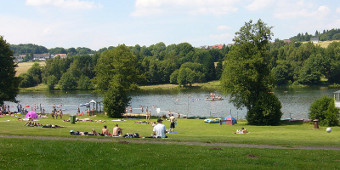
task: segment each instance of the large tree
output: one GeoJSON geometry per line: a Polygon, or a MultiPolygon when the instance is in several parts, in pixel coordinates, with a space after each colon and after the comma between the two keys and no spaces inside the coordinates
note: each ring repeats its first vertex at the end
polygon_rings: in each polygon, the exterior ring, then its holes
{"type": "Polygon", "coordinates": [[[93,81],[96,89],[100,91],[105,92],[104,101],[104,110],[108,115],[110,117],[121,117],[125,109],[128,105],[130,100],[129,93],[131,90],[135,90],[138,86],[137,87],[137,82],[139,78],[139,72],[137,68],[137,58],[125,45],[121,45],[117,47],[106,51],[102,53],[95,68],[96,76],[93,81]]]}
{"type": "Polygon", "coordinates": [[[237,108],[246,107],[248,111],[246,118],[249,124],[260,125],[274,125],[278,124],[282,115],[281,108],[281,104],[277,97],[274,94],[270,93],[274,81],[270,74],[269,63],[267,60],[269,54],[268,45],[272,35],[271,28],[259,19],[256,24],[253,21],[247,22],[236,34],[234,39],[235,43],[228,55],[227,58],[224,71],[221,80],[224,91],[230,95],[231,100],[237,108]]]}
{"type": "Polygon", "coordinates": [[[16,65],[13,60],[14,60],[12,51],[10,49],[10,45],[4,40],[2,36],[0,36],[0,105],[2,105],[4,101],[16,101],[15,98],[18,92],[19,79],[15,76],[16,71],[15,70],[16,65]]]}

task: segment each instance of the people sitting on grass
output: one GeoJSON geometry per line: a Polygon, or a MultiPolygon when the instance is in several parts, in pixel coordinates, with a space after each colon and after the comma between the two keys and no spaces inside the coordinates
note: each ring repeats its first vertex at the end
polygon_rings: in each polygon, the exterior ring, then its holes
{"type": "Polygon", "coordinates": [[[153,131],[153,136],[156,138],[167,138],[167,136],[165,134],[167,133],[165,125],[163,124],[162,123],[163,120],[162,119],[158,119],[157,121],[157,125],[154,126],[153,131]]]}
{"type": "Polygon", "coordinates": [[[112,136],[121,136],[123,132],[122,131],[122,130],[118,125],[117,123],[113,129],[113,133],[112,136]]]}
{"type": "Polygon", "coordinates": [[[95,129],[92,129],[92,134],[95,136],[100,136],[98,132],[97,133],[95,129]]]}
{"type": "Polygon", "coordinates": [[[238,128],[235,134],[247,134],[248,133],[247,129],[246,129],[242,127],[241,130],[238,130],[238,128]]]}
{"type": "Polygon", "coordinates": [[[102,135],[105,136],[111,136],[110,132],[108,131],[110,130],[108,130],[106,125],[104,125],[104,128],[102,130],[102,135]]]}

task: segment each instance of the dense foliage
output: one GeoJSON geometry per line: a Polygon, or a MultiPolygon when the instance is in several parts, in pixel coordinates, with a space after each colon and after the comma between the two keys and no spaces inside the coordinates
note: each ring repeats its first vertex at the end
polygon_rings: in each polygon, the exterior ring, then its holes
{"type": "Polygon", "coordinates": [[[314,35],[306,33],[305,34],[301,33],[295,36],[290,38],[290,40],[297,42],[300,41],[310,41],[312,37],[318,37],[320,41],[338,40],[340,40],[340,29],[333,29],[329,30],[323,30],[323,32],[316,31],[314,35]]]}
{"type": "Polygon", "coordinates": [[[335,126],[339,125],[339,121],[340,115],[338,108],[337,110],[335,106],[334,99],[331,97],[324,96],[314,101],[313,103],[310,107],[309,118],[312,119],[319,119],[321,125],[330,126],[335,126]]]}
{"type": "Polygon", "coordinates": [[[125,45],[121,45],[108,51],[106,51],[101,54],[97,64],[95,68],[96,76],[93,80],[96,89],[100,91],[104,91],[104,110],[108,115],[110,117],[122,117],[122,113],[124,113],[125,109],[128,105],[130,100],[129,93],[137,88],[137,83],[140,78],[140,74],[137,65],[137,58],[125,45]]]}
{"type": "Polygon", "coordinates": [[[259,19],[257,23],[249,22],[244,25],[236,35],[234,39],[235,43],[228,55],[227,58],[224,71],[221,79],[222,87],[226,93],[230,94],[230,100],[236,107],[246,107],[248,111],[246,117],[249,124],[256,125],[277,125],[279,122],[282,115],[281,108],[281,104],[277,97],[270,93],[273,84],[273,80],[270,73],[269,63],[268,59],[270,55],[268,48],[269,42],[272,36],[271,27],[268,26],[259,19]]]}
{"type": "Polygon", "coordinates": [[[23,73],[19,75],[20,81],[20,82],[19,86],[23,88],[29,87],[33,87],[41,83],[42,81],[42,67],[38,64],[40,63],[34,63],[31,68],[26,72],[28,73],[23,73]]]}
{"type": "Polygon", "coordinates": [[[27,54],[40,54],[47,53],[48,51],[48,49],[46,47],[38,45],[32,44],[23,44],[15,45],[11,44],[10,47],[10,48],[13,52],[14,55],[27,54]]]}
{"type": "Polygon", "coordinates": [[[4,101],[15,101],[15,98],[18,92],[18,89],[19,79],[15,77],[15,72],[16,74],[15,68],[17,65],[13,62],[12,51],[11,51],[8,43],[4,40],[2,36],[0,36],[0,105],[2,105],[4,101]]]}

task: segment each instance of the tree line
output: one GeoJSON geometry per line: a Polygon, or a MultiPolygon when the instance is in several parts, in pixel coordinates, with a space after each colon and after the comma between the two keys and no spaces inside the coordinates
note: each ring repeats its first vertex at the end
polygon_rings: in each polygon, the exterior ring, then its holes
{"type": "MultiPolygon", "coordinates": [[[[136,45],[126,48],[137,57],[136,66],[140,71],[138,85],[144,85],[165,84],[170,83],[182,86],[190,86],[194,83],[205,82],[220,79],[225,63],[228,62],[228,53],[232,47],[225,46],[221,49],[204,49],[196,48],[188,43],[172,44],[167,46],[161,42],[148,47],[136,45]]],[[[269,55],[267,56],[270,72],[277,85],[319,85],[326,82],[327,84],[340,83],[340,47],[340,42],[333,42],[325,49],[310,42],[304,43],[287,43],[277,39],[273,42],[268,44],[269,55]]],[[[54,89],[55,85],[59,85],[59,88],[64,90],[77,89],[93,89],[94,87],[91,80],[96,76],[94,71],[98,59],[107,51],[112,50],[117,47],[112,48],[103,50],[92,55],[82,54],[72,55],[64,59],[57,56],[46,61],[46,66],[42,67],[36,64],[27,73],[20,75],[21,81],[20,87],[31,87],[43,82],[48,85],[49,89],[54,89]]]]}
{"type": "Polygon", "coordinates": [[[314,35],[306,33],[298,33],[298,35],[294,36],[289,39],[295,42],[308,41],[313,37],[318,37],[320,41],[340,40],[340,29],[333,29],[329,30],[323,30],[323,32],[315,31],[314,35]]]}
{"type": "MultiPolygon", "coordinates": [[[[229,47],[224,46],[222,50],[218,49],[205,49],[195,48],[189,43],[174,44],[167,46],[163,43],[158,43],[148,47],[136,45],[131,47],[126,47],[136,58],[136,66],[140,71],[138,76],[140,77],[138,84],[143,85],[162,84],[169,83],[178,84],[181,86],[190,86],[194,83],[201,82],[205,82],[219,79],[222,72],[222,62],[229,49],[229,47]]],[[[36,63],[27,73],[20,75],[22,80],[20,86],[21,87],[30,87],[42,82],[47,84],[50,89],[54,89],[55,85],[59,85],[59,88],[64,90],[77,89],[92,89],[94,88],[92,79],[95,77],[95,68],[98,64],[98,60],[101,56],[105,56],[106,52],[118,47],[113,47],[113,48],[103,50],[92,55],[81,54],[72,56],[65,58],[61,58],[57,56],[55,58],[47,60],[45,66],[41,67],[36,63]]]]}

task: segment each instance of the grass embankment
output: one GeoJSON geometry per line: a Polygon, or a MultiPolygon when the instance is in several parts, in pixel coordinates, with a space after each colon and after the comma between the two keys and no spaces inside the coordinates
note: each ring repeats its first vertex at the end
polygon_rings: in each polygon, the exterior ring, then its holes
{"type": "Polygon", "coordinates": [[[196,89],[212,90],[216,90],[220,89],[220,81],[216,80],[217,81],[213,81],[204,83],[195,83],[191,85],[193,86],[183,87],[179,87],[178,85],[174,84],[164,84],[156,85],[140,86],[140,89],[144,91],[161,90],[172,90],[189,89],[193,89],[198,88],[196,89]]]}
{"type": "Polygon", "coordinates": [[[340,155],[339,151],[310,150],[294,150],[241,148],[198,146],[166,145],[158,144],[114,143],[103,142],[73,141],[45,140],[23,139],[10,139],[0,138],[0,169],[101,169],[120,169],[124,168],[133,169],[228,169],[340,169],[340,155]]]}
{"type": "MultiPolygon", "coordinates": [[[[170,138],[166,141],[188,141],[201,142],[224,143],[264,144],[284,146],[302,145],[325,146],[335,146],[340,147],[340,127],[333,127],[333,130],[330,134],[325,132],[326,127],[322,127],[318,130],[314,129],[312,124],[308,123],[297,125],[265,126],[254,126],[246,125],[245,121],[241,121],[236,125],[228,125],[210,124],[204,123],[202,119],[179,119],[176,131],[179,133],[169,134],[170,138]],[[240,135],[233,134],[238,129],[240,129],[244,127],[249,130],[250,134],[240,135]]],[[[107,123],[83,122],[78,122],[75,124],[70,124],[59,119],[55,120],[51,118],[40,118],[38,122],[44,124],[55,124],[67,127],[65,128],[53,129],[34,127],[24,127],[25,121],[17,121],[17,118],[8,116],[0,118],[0,134],[9,135],[47,136],[74,137],[69,135],[70,130],[86,132],[84,131],[90,132],[93,128],[100,131],[104,125],[107,125],[111,132],[115,124],[118,123],[120,127],[124,129],[123,133],[138,133],[142,136],[150,136],[152,132],[152,126],[148,124],[141,124],[135,123],[138,119],[126,119],[126,121],[117,122],[102,115],[98,115],[97,117],[89,117],[94,120],[105,120],[107,123]]],[[[163,121],[167,128],[169,128],[171,122],[167,121],[163,121]]],[[[84,118],[88,116],[82,116],[78,118],[84,118]]],[[[156,121],[156,119],[152,119],[150,122],[156,121]]],[[[68,119],[67,115],[64,119],[68,119]]]]}
{"type": "MultiPolygon", "coordinates": [[[[325,133],[325,126],[315,131],[312,124],[272,126],[250,126],[241,121],[236,125],[207,124],[197,119],[180,119],[174,133],[168,134],[169,139],[123,139],[131,142],[116,142],[123,140],[119,138],[86,136],[69,136],[69,130],[89,131],[93,128],[98,131],[106,124],[111,132],[113,127],[118,122],[124,133],[138,133],[142,136],[149,136],[152,131],[152,126],[148,124],[141,124],[135,123],[139,119],[126,119],[126,121],[117,122],[102,115],[88,118],[95,120],[105,120],[105,123],[87,122],[77,122],[73,124],[50,118],[40,118],[37,122],[44,124],[57,124],[66,128],[51,128],[29,127],[23,126],[26,122],[18,121],[16,117],[6,116],[0,118],[0,134],[4,135],[47,136],[54,137],[50,139],[32,139],[0,138],[0,169],[44,169],[48,167],[58,169],[83,169],[96,168],[100,169],[125,168],[160,169],[253,169],[257,168],[264,169],[340,169],[340,152],[335,150],[303,150],[247,148],[216,146],[183,145],[174,143],[166,145],[148,143],[153,141],[169,142],[184,141],[199,142],[212,144],[219,143],[269,144],[295,148],[296,145],[333,146],[340,147],[340,127],[333,127],[332,133],[325,133]],[[242,127],[248,128],[250,134],[238,135],[233,133],[242,127]],[[58,137],[77,139],[82,139],[82,141],[78,141],[58,139],[58,137]],[[132,143],[134,140],[146,141],[147,143],[132,143]],[[98,140],[83,141],[83,139],[96,139],[98,140]]],[[[169,128],[169,121],[164,121],[165,126],[169,128]]],[[[84,118],[89,116],[82,116],[78,118],[84,118]]],[[[65,114],[64,119],[69,119],[65,114]]]]}

